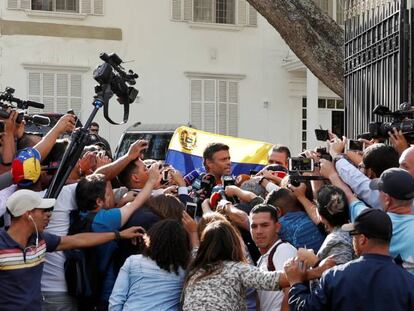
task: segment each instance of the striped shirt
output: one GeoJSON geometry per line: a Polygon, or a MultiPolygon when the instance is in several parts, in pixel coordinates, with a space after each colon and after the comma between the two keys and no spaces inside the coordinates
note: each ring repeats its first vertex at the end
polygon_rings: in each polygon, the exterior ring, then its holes
{"type": "Polygon", "coordinates": [[[39,233],[39,241],[36,247],[36,233],[29,238],[28,246],[24,248],[11,238],[5,230],[0,230],[0,305],[2,310],[41,310],[41,300],[40,283],[45,253],[54,251],[60,243],[60,237],[46,233],[39,233]]]}

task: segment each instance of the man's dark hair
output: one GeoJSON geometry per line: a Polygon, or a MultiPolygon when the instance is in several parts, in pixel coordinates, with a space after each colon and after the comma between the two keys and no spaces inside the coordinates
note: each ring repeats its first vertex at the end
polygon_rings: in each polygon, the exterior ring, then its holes
{"type": "Polygon", "coordinates": [[[263,203],[265,204],[259,204],[254,207],[253,208],[250,212],[251,216],[252,214],[265,213],[270,213],[271,218],[276,222],[278,221],[278,212],[276,208],[272,205],[268,203],[263,203]]]}
{"type": "Polygon", "coordinates": [[[335,186],[331,185],[326,185],[321,188],[318,192],[317,197],[317,206],[319,214],[325,218],[329,223],[333,227],[338,227],[349,222],[349,216],[348,201],[344,192],[339,188],[335,186]]]}
{"type": "Polygon", "coordinates": [[[133,173],[137,166],[135,163],[136,160],[129,162],[128,164],[118,175],[118,179],[121,184],[129,189],[131,188],[130,180],[133,173]]]}
{"type": "Polygon", "coordinates": [[[384,171],[390,168],[399,166],[399,156],[397,152],[393,147],[383,144],[374,144],[365,149],[363,156],[363,163],[366,169],[371,169],[375,174],[378,178],[382,173],[384,171]]]}
{"type": "Polygon", "coordinates": [[[185,230],[178,221],[170,219],[162,220],[153,225],[148,232],[150,246],[144,250],[144,255],[154,260],[161,269],[178,274],[180,266],[185,271],[190,259],[189,239],[185,230]]]}
{"type": "Polygon", "coordinates": [[[21,138],[17,140],[17,144],[16,146],[17,150],[20,150],[29,147],[34,147],[36,144],[36,142],[32,140],[36,137],[40,137],[41,138],[43,137],[41,133],[27,133],[25,132],[21,138]]]}
{"type": "Polygon", "coordinates": [[[274,152],[285,153],[288,159],[289,158],[291,157],[291,153],[288,147],[283,145],[275,145],[272,150],[271,152],[273,153],[274,152]]]}
{"type": "Polygon", "coordinates": [[[206,164],[206,160],[213,160],[213,157],[216,152],[221,151],[227,151],[229,150],[229,146],[225,144],[221,143],[212,143],[208,145],[207,146],[203,153],[203,159],[204,167],[206,164]]]}
{"type": "Polygon", "coordinates": [[[99,128],[99,124],[96,122],[91,122],[90,127],[95,126],[99,128]]]}
{"type": "Polygon", "coordinates": [[[290,190],[283,188],[275,190],[274,190],[270,192],[267,196],[265,200],[265,202],[281,209],[281,210],[288,211],[300,210],[299,202],[298,201],[294,195],[290,190]]]}
{"type": "Polygon", "coordinates": [[[105,176],[101,174],[93,174],[82,178],[78,183],[76,188],[75,195],[76,201],[79,211],[90,211],[96,209],[96,201],[98,198],[104,200],[105,198],[106,183],[105,176]]]}
{"type": "Polygon", "coordinates": [[[67,147],[69,143],[69,139],[57,139],[51,150],[47,156],[42,162],[42,165],[48,165],[55,162],[60,162],[62,159],[67,147]]]}

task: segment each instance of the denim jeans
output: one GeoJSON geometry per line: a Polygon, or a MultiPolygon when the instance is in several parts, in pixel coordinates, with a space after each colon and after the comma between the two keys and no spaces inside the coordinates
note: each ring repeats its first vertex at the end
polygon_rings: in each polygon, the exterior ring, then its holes
{"type": "Polygon", "coordinates": [[[69,296],[67,292],[42,292],[43,301],[42,302],[42,311],[78,311],[76,299],[70,296],[69,296]]]}

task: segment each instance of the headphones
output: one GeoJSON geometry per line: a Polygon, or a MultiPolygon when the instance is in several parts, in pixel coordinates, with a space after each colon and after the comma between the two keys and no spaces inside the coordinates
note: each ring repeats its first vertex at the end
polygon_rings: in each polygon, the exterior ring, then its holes
{"type": "Polygon", "coordinates": [[[33,221],[34,221],[32,216],[29,214],[28,218],[32,220],[33,221]]]}

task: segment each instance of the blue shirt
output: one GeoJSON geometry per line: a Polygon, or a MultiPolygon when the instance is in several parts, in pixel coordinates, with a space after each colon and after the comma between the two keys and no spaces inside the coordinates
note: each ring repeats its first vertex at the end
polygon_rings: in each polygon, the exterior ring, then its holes
{"type": "MultiPolygon", "coordinates": [[[[95,247],[97,256],[98,266],[99,270],[106,273],[105,278],[103,282],[103,286],[101,298],[106,301],[108,300],[115,282],[116,276],[112,259],[114,253],[117,249],[117,244],[114,240],[100,245],[95,247]]],[[[91,228],[93,232],[111,232],[115,230],[119,230],[121,227],[121,214],[120,209],[116,208],[110,209],[102,209],[98,211],[93,221],[91,228]]]]}
{"type": "Polygon", "coordinates": [[[185,273],[183,269],[179,269],[179,274],[172,273],[160,268],[153,260],[142,255],[133,255],[128,258],[119,272],[112,294],[109,300],[109,310],[114,311],[121,310],[126,311],[130,310],[151,311],[161,310],[166,311],[176,311],[180,310],[180,299],[183,283],[185,273]]]}
{"type": "Polygon", "coordinates": [[[279,222],[281,225],[281,229],[279,233],[279,237],[284,241],[288,242],[296,248],[304,248],[313,249],[315,253],[317,253],[325,238],[325,236],[319,229],[312,221],[305,212],[301,211],[296,212],[290,212],[279,218],[279,222]]]}
{"type": "Polygon", "coordinates": [[[36,234],[33,234],[29,239],[27,247],[23,248],[2,228],[0,231],[0,309],[9,311],[18,310],[41,310],[41,294],[40,285],[45,253],[54,251],[60,243],[60,237],[52,234],[44,233],[39,233],[39,240],[36,247],[36,234]]]}
{"type": "Polygon", "coordinates": [[[305,311],[315,310],[356,311],[364,311],[368,310],[379,311],[401,311],[414,310],[414,277],[393,262],[391,257],[374,254],[365,254],[359,258],[346,264],[337,266],[325,272],[315,292],[310,293],[308,287],[303,284],[296,284],[292,286],[289,292],[289,300],[290,310],[305,311]]]}
{"type": "MultiPolygon", "coordinates": [[[[394,258],[397,263],[402,265],[404,269],[414,275],[414,245],[413,241],[414,233],[414,215],[403,215],[387,212],[392,222],[393,228],[393,233],[390,245],[390,255],[394,258]]],[[[355,218],[365,209],[368,208],[362,201],[353,201],[349,206],[351,222],[354,222],[355,218]]]]}

